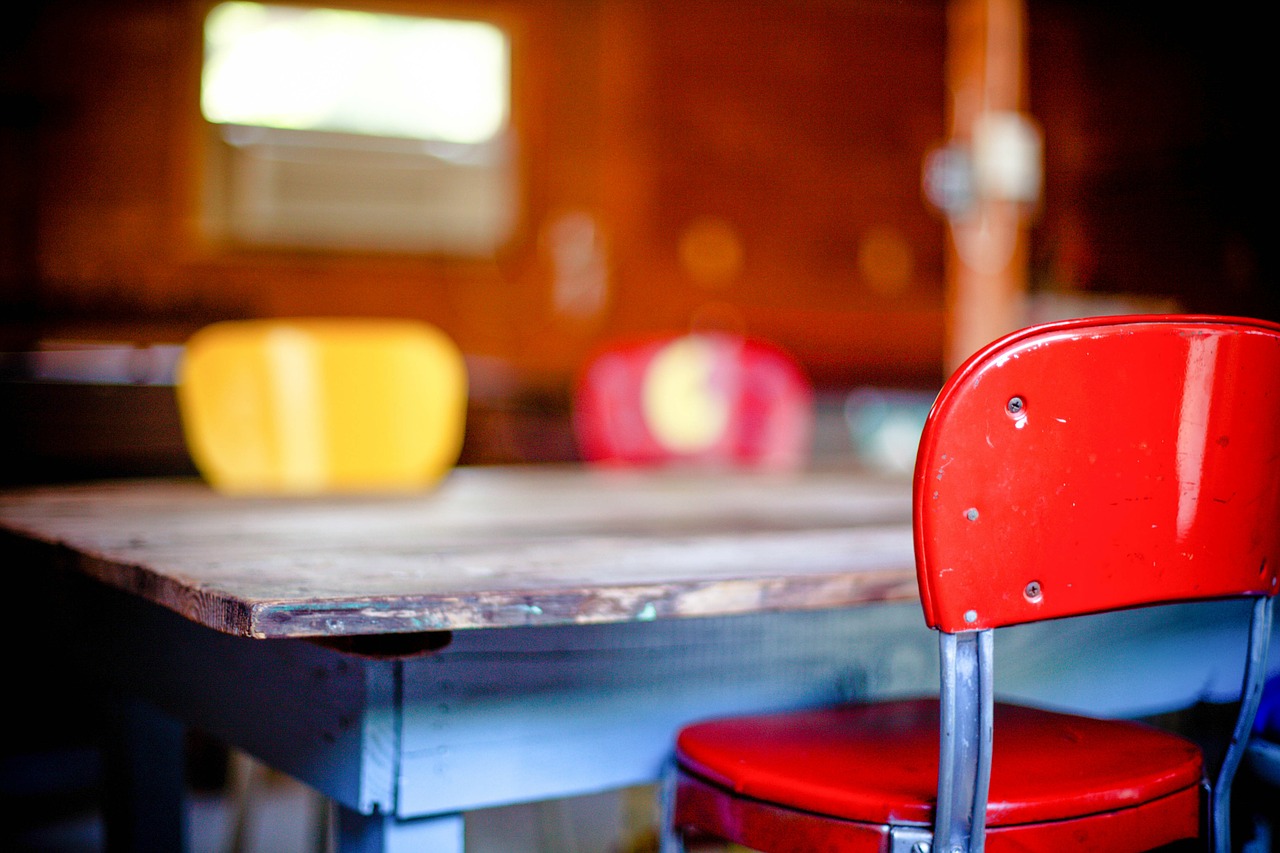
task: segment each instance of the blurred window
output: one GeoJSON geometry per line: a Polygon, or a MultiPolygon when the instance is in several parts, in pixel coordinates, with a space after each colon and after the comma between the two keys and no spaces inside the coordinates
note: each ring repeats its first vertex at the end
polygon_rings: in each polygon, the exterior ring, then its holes
{"type": "Polygon", "coordinates": [[[205,197],[205,223],[211,235],[249,244],[293,247],[431,252],[459,255],[490,255],[506,237],[514,221],[516,196],[510,121],[510,42],[503,29],[484,21],[396,15],[314,7],[228,2],[214,6],[205,20],[201,107],[207,126],[208,178],[205,197]]]}

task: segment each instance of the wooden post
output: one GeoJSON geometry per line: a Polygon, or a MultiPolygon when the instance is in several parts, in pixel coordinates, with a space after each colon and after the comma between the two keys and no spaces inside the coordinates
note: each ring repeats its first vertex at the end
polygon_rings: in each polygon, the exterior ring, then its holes
{"type": "Polygon", "coordinates": [[[972,204],[949,215],[948,268],[948,338],[946,356],[948,373],[982,345],[1023,324],[1028,274],[1028,181],[1033,181],[1038,194],[1039,157],[1038,138],[1022,114],[1026,101],[1025,10],[1023,0],[950,0],[949,13],[948,83],[950,98],[950,144],[970,153],[974,176],[972,204]],[[1016,184],[1021,172],[1022,186],[1012,188],[991,172],[1004,172],[1016,184]],[[1024,161],[1029,154],[1037,159],[1033,164],[1024,161]]]}

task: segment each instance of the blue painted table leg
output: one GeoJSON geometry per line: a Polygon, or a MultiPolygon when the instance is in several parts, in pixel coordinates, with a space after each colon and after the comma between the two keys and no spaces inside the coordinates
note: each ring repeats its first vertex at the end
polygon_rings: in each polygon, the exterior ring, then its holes
{"type": "Polygon", "coordinates": [[[464,823],[462,814],[451,814],[410,819],[403,819],[379,814],[365,815],[337,804],[337,837],[339,853],[421,853],[426,850],[435,853],[462,853],[464,844],[464,823]]]}
{"type": "Polygon", "coordinates": [[[183,851],[187,846],[185,811],[185,729],[182,724],[146,703],[135,700],[120,700],[106,708],[103,756],[103,809],[108,853],[142,853],[146,851],[183,851]]]}

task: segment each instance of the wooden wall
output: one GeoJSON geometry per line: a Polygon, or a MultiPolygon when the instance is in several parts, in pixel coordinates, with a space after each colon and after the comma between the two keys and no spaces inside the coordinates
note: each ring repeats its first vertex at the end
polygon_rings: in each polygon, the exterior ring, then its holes
{"type": "Polygon", "coordinates": [[[1245,314],[1280,320],[1276,246],[1267,209],[1274,180],[1269,173],[1274,70],[1268,65],[1275,38],[1257,10],[1196,8],[1141,0],[1030,0],[1032,110],[1046,133],[1046,191],[1033,238],[1033,287],[1092,293],[1126,292],[1176,297],[1187,310],[1245,314]]]}
{"type": "Polygon", "coordinates": [[[664,0],[512,0],[496,8],[515,34],[516,114],[523,194],[521,221],[514,240],[492,261],[265,252],[207,245],[195,228],[201,176],[198,89],[200,6],[163,0],[71,1],[28,12],[4,65],[6,100],[22,101],[27,112],[6,125],[4,155],[22,181],[5,189],[4,297],[56,328],[151,321],[157,335],[180,334],[193,324],[224,316],[330,313],[413,315],[440,324],[470,353],[510,365],[525,381],[562,383],[594,342],[616,335],[718,324],[770,337],[796,350],[822,381],[851,382],[867,377],[913,378],[934,373],[939,349],[942,228],[918,196],[920,158],[942,136],[944,19],[937,3],[855,2],[749,3],[664,0]],[[596,224],[608,272],[607,296],[598,312],[557,305],[551,235],[562,216],[583,214],[596,224]],[[865,255],[879,251],[899,271],[867,278],[865,255]],[[741,249],[740,263],[704,270],[726,246],[741,249]]]}
{"type": "MultiPolygon", "coordinates": [[[[771,338],[796,352],[821,386],[843,389],[865,381],[929,384],[942,378],[944,225],[919,194],[921,158],[944,134],[945,3],[935,0],[475,0],[472,6],[510,22],[515,43],[515,120],[520,141],[521,215],[516,235],[489,260],[257,251],[210,244],[197,230],[201,169],[198,91],[202,5],[188,0],[52,0],[11,11],[0,45],[0,298],[6,347],[22,346],[41,335],[176,340],[208,320],[243,316],[357,314],[414,316],[439,324],[475,358],[481,387],[562,390],[594,343],[617,335],[719,325],[771,338]],[[607,294],[598,311],[566,305],[556,289],[554,224],[582,213],[595,224],[607,271],[607,294]]],[[[1034,286],[1084,292],[1119,290],[1177,296],[1196,309],[1271,312],[1275,253],[1245,204],[1258,196],[1255,168],[1260,61],[1239,54],[1261,41],[1257,24],[1154,6],[1031,0],[1031,109],[1046,130],[1046,193],[1033,236],[1034,286]]],[[[467,12],[468,1],[365,0],[378,8],[467,12]]]]}

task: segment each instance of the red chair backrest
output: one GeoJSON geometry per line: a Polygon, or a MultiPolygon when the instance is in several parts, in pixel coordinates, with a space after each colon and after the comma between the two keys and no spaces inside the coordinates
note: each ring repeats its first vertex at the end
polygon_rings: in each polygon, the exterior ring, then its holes
{"type": "Polygon", "coordinates": [[[611,343],[591,357],[574,393],[574,425],[579,448],[586,461],[604,464],[645,466],[668,463],[709,463],[731,467],[785,469],[801,466],[808,458],[814,415],[812,386],[795,360],[781,349],[764,341],[723,334],[692,334],[611,343]]]}
{"type": "Polygon", "coordinates": [[[1275,593],[1280,562],[1280,325],[1248,319],[1192,316],[1149,316],[1076,320],[1029,328],[1005,337],[974,355],[944,386],[922,434],[915,475],[914,514],[917,573],[927,623],[950,633],[1165,602],[1275,593]]]}

